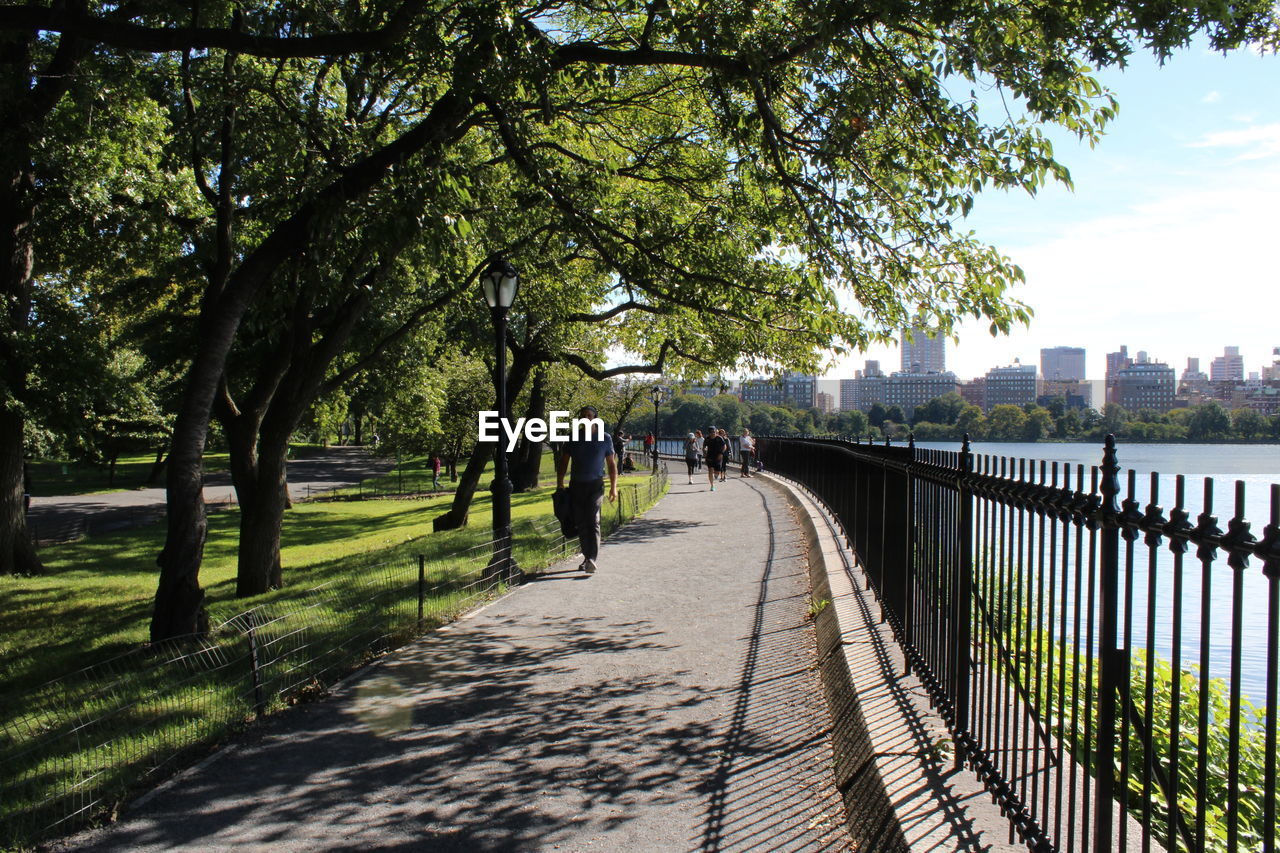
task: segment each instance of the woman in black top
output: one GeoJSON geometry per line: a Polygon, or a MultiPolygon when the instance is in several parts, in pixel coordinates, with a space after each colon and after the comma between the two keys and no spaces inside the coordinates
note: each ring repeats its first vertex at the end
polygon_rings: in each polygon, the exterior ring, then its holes
{"type": "Polygon", "coordinates": [[[715,490],[716,479],[724,463],[727,446],[725,439],[718,435],[715,427],[710,427],[705,443],[704,448],[711,491],[715,490]]]}

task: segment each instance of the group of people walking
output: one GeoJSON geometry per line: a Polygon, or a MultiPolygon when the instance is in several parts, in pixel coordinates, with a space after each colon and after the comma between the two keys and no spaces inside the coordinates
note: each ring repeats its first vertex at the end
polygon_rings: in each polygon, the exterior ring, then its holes
{"type": "MultiPolygon", "coordinates": [[[[733,443],[724,429],[711,426],[704,435],[702,429],[688,434],[684,444],[685,460],[688,468],[689,484],[693,484],[694,473],[705,463],[711,491],[715,491],[716,481],[725,482],[727,469],[734,453],[733,443]]],[[[755,442],[748,429],[744,429],[738,440],[737,452],[741,466],[741,477],[751,477],[756,466],[755,442]]]]}
{"type": "MultiPolygon", "coordinates": [[[[565,537],[579,538],[583,559],[579,569],[589,575],[596,571],[600,539],[601,510],[606,494],[610,502],[617,501],[618,457],[625,452],[625,438],[619,430],[611,437],[589,438],[568,442],[556,451],[556,493],[552,501],[565,537]]],[[[717,479],[724,483],[728,466],[735,452],[734,443],[725,431],[712,426],[704,433],[700,430],[688,434],[684,447],[690,485],[696,470],[705,463],[711,491],[715,490],[717,479]]],[[[741,465],[741,476],[750,477],[761,468],[756,457],[755,440],[745,428],[737,441],[736,453],[741,465]]],[[[592,419],[598,416],[594,407],[585,406],[577,413],[580,418],[592,419]]],[[[657,442],[646,442],[651,450],[657,442]]]]}

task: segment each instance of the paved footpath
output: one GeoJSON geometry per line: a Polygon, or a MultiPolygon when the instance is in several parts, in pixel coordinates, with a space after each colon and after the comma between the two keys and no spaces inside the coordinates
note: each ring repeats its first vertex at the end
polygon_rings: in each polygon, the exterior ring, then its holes
{"type": "Polygon", "coordinates": [[[585,577],[566,563],[458,623],[424,638],[340,685],[327,700],[294,709],[250,731],[242,742],[176,779],[125,813],[121,823],[73,840],[73,848],[101,851],[217,850],[520,851],[839,851],[848,849],[841,800],[831,780],[828,719],[814,667],[805,563],[789,505],[764,479],[732,480],[710,494],[705,481],[689,487],[680,476],[668,496],[604,545],[597,574],[585,577]]]}

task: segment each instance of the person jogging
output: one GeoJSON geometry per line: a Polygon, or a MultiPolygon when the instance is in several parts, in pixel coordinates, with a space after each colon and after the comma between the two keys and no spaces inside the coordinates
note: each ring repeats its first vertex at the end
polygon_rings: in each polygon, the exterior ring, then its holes
{"type": "MultiPolygon", "coordinates": [[[[603,479],[606,469],[609,480],[608,500],[612,503],[617,499],[618,464],[612,440],[608,436],[597,439],[586,438],[567,442],[556,462],[557,492],[565,489],[565,476],[572,464],[568,487],[572,511],[576,523],[583,560],[580,569],[588,574],[594,574],[599,550],[603,479]]],[[[598,416],[594,407],[586,406],[577,413],[580,419],[594,419],[598,416]]]]}

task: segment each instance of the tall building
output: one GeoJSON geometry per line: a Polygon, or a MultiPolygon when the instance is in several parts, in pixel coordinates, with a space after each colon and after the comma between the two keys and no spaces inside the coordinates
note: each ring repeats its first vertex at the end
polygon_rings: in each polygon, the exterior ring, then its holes
{"type": "Polygon", "coordinates": [[[816,376],[803,374],[787,373],[782,377],[783,400],[786,405],[796,408],[813,408],[816,404],[817,380],[816,376]]]}
{"type": "Polygon", "coordinates": [[[1238,346],[1229,346],[1224,348],[1224,355],[1213,359],[1210,366],[1210,381],[1214,383],[1222,382],[1243,381],[1244,377],[1243,359],[1240,354],[1238,346]]]}
{"type": "Polygon", "coordinates": [[[1262,377],[1264,381],[1280,381],[1280,347],[1273,347],[1273,363],[1269,366],[1264,366],[1262,370],[1262,377]]]}
{"type": "Polygon", "coordinates": [[[743,379],[740,390],[740,397],[743,402],[779,406],[783,404],[784,398],[781,384],[773,380],[763,378],[743,379]]]}
{"type": "Polygon", "coordinates": [[[1118,352],[1107,353],[1106,360],[1105,384],[1106,390],[1106,402],[1116,402],[1116,395],[1115,390],[1117,373],[1130,366],[1133,362],[1129,357],[1126,345],[1122,345],[1118,352]]]}
{"type": "Polygon", "coordinates": [[[855,408],[860,411],[867,412],[876,404],[884,405],[887,401],[887,394],[888,378],[882,373],[878,372],[873,375],[863,374],[858,381],[858,388],[855,408]]]}
{"type": "Polygon", "coordinates": [[[959,384],[955,374],[947,371],[935,372],[892,372],[884,387],[884,404],[888,406],[900,406],[909,419],[917,406],[924,405],[936,398],[957,391],[959,384]]]}
{"type": "Polygon", "coordinates": [[[1085,370],[1086,352],[1084,348],[1076,347],[1059,346],[1040,349],[1040,372],[1043,379],[1050,381],[1074,381],[1079,382],[1085,380],[1085,370]]]}
{"type": "Polygon", "coordinates": [[[1178,386],[1178,393],[1182,395],[1197,394],[1205,394],[1209,389],[1209,377],[1201,371],[1198,358],[1188,358],[1187,365],[1180,378],[1178,386]]]}
{"type": "Polygon", "coordinates": [[[984,405],[985,383],[985,377],[976,377],[970,381],[960,384],[958,391],[967,404],[976,406],[980,408],[984,405]]]}
{"type": "Polygon", "coordinates": [[[901,338],[901,373],[921,373],[942,372],[946,370],[945,359],[945,336],[932,337],[922,328],[915,327],[903,331],[901,338]]]}
{"type": "Polygon", "coordinates": [[[1077,380],[1057,380],[1041,379],[1037,402],[1041,405],[1045,405],[1054,398],[1059,397],[1063,398],[1067,409],[1084,409],[1092,406],[1092,385],[1089,381],[1077,380]]]}
{"type": "Polygon", "coordinates": [[[816,377],[802,374],[786,373],[779,379],[759,378],[744,380],[741,387],[740,397],[744,402],[801,408],[812,408],[816,401],[816,377]]]}
{"type": "Polygon", "coordinates": [[[825,414],[834,411],[834,400],[833,395],[825,392],[816,392],[816,404],[818,409],[825,414]]]}
{"type": "Polygon", "coordinates": [[[1159,412],[1166,412],[1174,407],[1176,385],[1174,368],[1162,362],[1145,361],[1131,365],[1119,371],[1116,376],[1116,402],[1130,412],[1137,412],[1142,409],[1149,409],[1159,412]]]}
{"type": "Polygon", "coordinates": [[[1038,381],[1036,365],[1014,365],[990,369],[985,376],[983,410],[989,412],[997,405],[1011,405],[1022,406],[1036,401],[1038,393],[1038,381]]]}
{"type": "Polygon", "coordinates": [[[860,379],[858,376],[852,379],[843,379],[839,380],[839,396],[838,411],[852,411],[857,410],[857,405],[858,387],[860,379]]]}
{"type": "Polygon", "coordinates": [[[856,371],[855,378],[840,380],[840,398],[839,405],[841,411],[868,411],[875,403],[884,404],[886,378],[881,370],[879,361],[867,359],[864,370],[856,371]]]}

